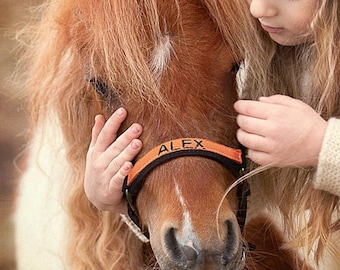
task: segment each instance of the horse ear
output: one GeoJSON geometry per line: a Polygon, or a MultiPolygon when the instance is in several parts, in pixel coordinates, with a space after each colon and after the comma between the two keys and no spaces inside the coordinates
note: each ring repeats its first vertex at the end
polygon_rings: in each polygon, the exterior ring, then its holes
{"type": "Polygon", "coordinates": [[[121,106],[121,101],[118,92],[114,89],[115,88],[110,86],[106,83],[100,78],[94,77],[90,77],[92,78],[87,78],[87,80],[93,87],[96,92],[100,97],[105,104],[110,108],[114,108],[115,109],[121,106]]]}

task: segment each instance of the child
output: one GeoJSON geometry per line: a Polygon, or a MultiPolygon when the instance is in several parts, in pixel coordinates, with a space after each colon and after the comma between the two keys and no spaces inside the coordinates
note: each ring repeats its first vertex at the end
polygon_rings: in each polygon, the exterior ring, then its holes
{"type": "MultiPolygon", "coordinates": [[[[295,53],[299,52],[307,54],[299,56],[307,59],[300,59],[317,63],[312,71],[310,66],[301,67],[293,65],[283,66],[288,73],[291,69],[296,79],[301,79],[300,85],[290,86],[291,96],[297,95],[301,99],[314,106],[315,110],[304,102],[285,96],[260,97],[258,101],[237,101],[234,106],[238,113],[237,121],[240,127],[237,136],[238,140],[249,149],[248,154],[250,159],[261,165],[268,164],[279,167],[290,167],[294,166],[309,167],[318,167],[316,177],[313,182],[316,188],[325,190],[334,194],[340,196],[340,182],[334,175],[324,174],[339,164],[340,152],[338,148],[334,147],[334,141],[340,144],[340,121],[333,118],[327,124],[326,120],[333,116],[339,116],[339,79],[339,22],[331,28],[320,25],[323,21],[322,12],[328,12],[325,7],[326,3],[331,1],[304,0],[300,1],[281,1],[249,0],[251,14],[258,19],[262,27],[268,34],[272,40],[283,46],[299,46],[294,50],[288,47],[288,52],[282,52],[283,48],[277,47],[273,54],[287,56],[290,50],[295,53]],[[317,59],[305,58],[318,49],[320,56],[316,55],[317,59]],[[318,2],[323,2],[314,19],[313,15],[318,8],[318,2]],[[334,34],[334,40],[327,40],[328,44],[323,39],[334,34]],[[324,72],[320,72],[320,68],[324,68],[324,72]],[[325,37],[320,35],[323,30],[325,37]],[[302,80],[311,80],[306,83],[302,80]]],[[[266,90],[262,90],[264,95],[269,95],[272,87],[280,92],[284,84],[292,84],[292,79],[287,77],[288,82],[284,82],[284,76],[280,76],[268,83],[266,90]],[[280,88],[273,84],[277,84],[280,88]]],[[[334,6],[335,16],[339,16],[337,0],[334,4],[328,3],[328,7],[334,6]]],[[[256,95],[260,95],[258,90],[256,95]]]]}
{"type": "Polygon", "coordinates": [[[340,56],[339,52],[340,40],[340,2],[336,0],[248,0],[250,11],[261,30],[257,30],[257,40],[249,41],[248,54],[246,61],[246,77],[243,82],[242,97],[250,100],[238,100],[234,106],[238,114],[237,121],[240,127],[237,133],[238,140],[248,148],[248,157],[255,163],[273,168],[256,175],[250,179],[252,190],[261,192],[261,198],[268,199],[264,203],[280,210],[281,220],[289,238],[286,247],[300,251],[307,267],[311,266],[317,269],[339,269],[340,262],[338,256],[340,252],[339,238],[340,152],[340,113],[340,56]]]}

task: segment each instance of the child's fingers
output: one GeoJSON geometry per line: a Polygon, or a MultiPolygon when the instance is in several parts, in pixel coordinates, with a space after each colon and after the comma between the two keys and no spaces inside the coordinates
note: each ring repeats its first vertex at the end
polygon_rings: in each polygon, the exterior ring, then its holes
{"type": "Polygon", "coordinates": [[[114,212],[123,214],[127,215],[127,205],[126,201],[122,198],[123,196],[122,188],[124,181],[125,178],[128,174],[132,168],[133,166],[131,162],[125,162],[121,167],[118,172],[118,173],[113,176],[109,184],[109,193],[112,194],[111,202],[110,206],[108,206],[106,210],[114,212]]]}
{"type": "Polygon", "coordinates": [[[134,139],[129,145],[114,158],[112,160],[107,169],[107,173],[110,175],[116,175],[117,173],[121,173],[125,170],[122,171],[121,168],[125,165],[126,167],[126,162],[131,162],[141,150],[142,148],[142,142],[138,139],[134,139]]]}
{"type": "Polygon", "coordinates": [[[109,146],[105,154],[107,156],[106,158],[112,159],[116,157],[122,153],[131,143],[134,139],[136,139],[141,135],[142,131],[142,127],[139,123],[134,123],[123,133],[116,139],[116,141],[109,146]]]}
{"type": "Polygon", "coordinates": [[[247,157],[253,161],[254,162],[260,165],[265,165],[278,166],[276,165],[278,164],[274,163],[274,159],[267,153],[259,151],[249,149],[247,155],[247,157]]]}
{"type": "Polygon", "coordinates": [[[126,118],[127,114],[127,112],[124,108],[120,108],[116,111],[115,111],[107,121],[104,126],[99,133],[96,145],[97,150],[101,152],[105,151],[115,140],[117,137],[117,133],[122,123],[126,118]]]}
{"type": "Polygon", "coordinates": [[[258,101],[250,100],[239,100],[234,103],[234,109],[240,114],[256,118],[262,119],[266,119],[269,117],[268,116],[267,112],[271,105],[271,104],[258,101]]]}
{"type": "Polygon", "coordinates": [[[238,129],[237,132],[237,138],[240,143],[244,146],[249,149],[268,153],[269,152],[273,152],[274,150],[275,149],[271,149],[271,145],[272,144],[268,143],[268,139],[262,136],[255,134],[249,133],[245,131],[242,129],[238,129]]]}
{"type": "Polygon", "coordinates": [[[249,133],[256,134],[256,135],[265,136],[268,131],[268,121],[263,119],[251,117],[245,115],[239,114],[236,119],[238,126],[245,131],[249,133]]]}
{"type": "Polygon", "coordinates": [[[121,193],[124,180],[129,173],[133,166],[131,162],[128,161],[124,163],[119,170],[112,178],[110,182],[109,187],[110,193],[115,194],[119,194],[123,195],[121,193]]]}
{"type": "Polygon", "coordinates": [[[96,115],[95,120],[95,121],[94,125],[92,129],[92,134],[91,138],[90,147],[93,147],[96,143],[98,136],[103,127],[105,123],[105,120],[103,116],[101,115],[96,115]]]}

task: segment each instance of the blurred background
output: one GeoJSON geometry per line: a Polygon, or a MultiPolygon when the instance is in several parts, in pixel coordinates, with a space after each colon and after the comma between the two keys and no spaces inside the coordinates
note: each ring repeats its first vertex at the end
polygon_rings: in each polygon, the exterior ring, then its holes
{"type": "Polygon", "coordinates": [[[15,270],[15,264],[14,254],[15,250],[13,235],[13,226],[12,222],[15,206],[16,188],[21,171],[24,167],[24,157],[22,153],[26,142],[28,123],[27,115],[26,100],[18,95],[21,89],[20,82],[16,78],[11,78],[17,61],[20,55],[15,37],[16,31],[24,26],[26,22],[30,19],[32,8],[43,0],[0,0],[0,270],[15,270]]]}

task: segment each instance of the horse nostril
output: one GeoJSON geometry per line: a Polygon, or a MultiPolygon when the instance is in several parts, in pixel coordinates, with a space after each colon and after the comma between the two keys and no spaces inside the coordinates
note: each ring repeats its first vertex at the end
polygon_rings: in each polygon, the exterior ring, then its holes
{"type": "Polygon", "coordinates": [[[226,220],[225,223],[227,231],[226,238],[226,244],[225,249],[223,255],[223,265],[228,265],[228,264],[233,257],[237,254],[239,246],[238,247],[237,233],[234,223],[230,220],[226,220]]]}
{"type": "Polygon", "coordinates": [[[196,262],[198,257],[198,253],[197,250],[190,246],[185,245],[182,249],[185,257],[188,262],[190,263],[194,263],[196,262]]]}
{"type": "Polygon", "coordinates": [[[175,228],[171,228],[166,232],[165,237],[165,245],[166,251],[168,251],[170,255],[171,258],[176,261],[180,261],[184,258],[182,258],[182,253],[175,236],[177,230],[175,228]]]}
{"type": "Polygon", "coordinates": [[[164,241],[165,245],[166,252],[175,264],[179,267],[187,268],[195,266],[197,263],[199,253],[198,252],[193,246],[193,245],[189,243],[185,244],[182,245],[177,239],[176,235],[178,230],[174,228],[170,228],[166,233],[164,238],[165,242],[164,241]]]}

